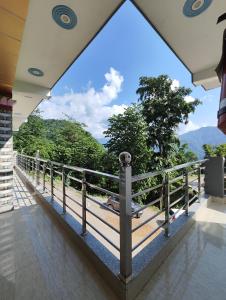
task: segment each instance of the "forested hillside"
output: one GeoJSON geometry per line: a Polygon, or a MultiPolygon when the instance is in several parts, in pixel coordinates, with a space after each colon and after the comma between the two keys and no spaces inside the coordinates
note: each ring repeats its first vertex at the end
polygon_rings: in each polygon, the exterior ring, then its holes
{"type": "Polygon", "coordinates": [[[214,146],[220,145],[221,144],[226,143],[226,139],[225,135],[217,128],[208,126],[210,127],[203,127],[193,131],[189,132],[186,133],[180,136],[179,137],[181,143],[187,143],[189,147],[200,159],[204,157],[204,153],[203,146],[204,144],[208,144],[214,146]]]}
{"type": "MultiPolygon", "coordinates": [[[[63,120],[44,120],[37,111],[29,117],[27,122],[22,125],[19,131],[14,136],[14,149],[29,155],[34,156],[39,149],[41,158],[48,159],[69,165],[82,167],[102,171],[113,174],[119,174],[119,162],[118,157],[121,152],[126,151],[131,153],[132,157],[131,165],[133,175],[163,169],[197,159],[193,152],[188,149],[186,145],[181,145],[176,133],[176,131],[180,123],[186,124],[190,115],[201,102],[197,99],[191,102],[186,102],[186,97],[191,94],[191,90],[184,87],[172,88],[172,81],[167,75],[161,75],[158,77],[140,77],[139,86],[137,90],[138,102],[129,106],[123,113],[110,117],[108,121],[108,128],[104,133],[107,140],[105,146],[99,143],[86,129],[85,125],[71,119],[63,120]]],[[[112,190],[118,191],[118,186],[114,185],[106,179],[101,179],[94,175],[90,180],[94,181],[107,189],[109,184],[112,190]]],[[[137,191],[146,188],[152,184],[152,179],[136,183],[133,187],[137,191]]],[[[146,198],[139,197],[138,202],[145,202],[146,198]]]]}
{"type": "Polygon", "coordinates": [[[104,146],[94,139],[90,133],[86,131],[84,125],[81,124],[73,120],[48,120],[42,119],[38,113],[32,115],[28,118],[28,122],[23,124],[18,132],[14,136],[14,148],[20,152],[22,151],[29,155],[34,155],[38,149],[42,158],[48,159],[60,162],[83,167],[95,169],[100,169],[103,156],[105,152],[104,146]]]}

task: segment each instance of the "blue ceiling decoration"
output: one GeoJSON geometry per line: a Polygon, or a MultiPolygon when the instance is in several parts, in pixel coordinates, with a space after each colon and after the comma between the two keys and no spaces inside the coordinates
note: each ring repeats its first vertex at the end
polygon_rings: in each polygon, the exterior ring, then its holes
{"type": "Polygon", "coordinates": [[[212,1],[213,0],[187,0],[184,5],[183,10],[184,15],[188,17],[194,17],[199,15],[205,11],[211,5],[212,1]]]}
{"type": "Polygon", "coordinates": [[[72,29],[76,26],[77,22],[77,17],[75,13],[70,7],[63,5],[56,5],[52,10],[52,16],[55,22],[61,27],[68,30],[72,29]]]}
{"type": "Polygon", "coordinates": [[[40,69],[31,67],[31,68],[28,69],[28,71],[31,75],[35,76],[40,77],[44,76],[44,72],[41,70],[40,69]]]}

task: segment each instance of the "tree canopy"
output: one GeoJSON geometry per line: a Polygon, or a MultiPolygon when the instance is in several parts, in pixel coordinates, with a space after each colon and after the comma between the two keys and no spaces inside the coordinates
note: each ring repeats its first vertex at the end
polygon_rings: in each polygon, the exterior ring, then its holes
{"type": "Polygon", "coordinates": [[[39,111],[37,111],[29,117],[27,122],[22,125],[20,129],[14,136],[14,148],[29,155],[35,155],[36,151],[40,150],[40,156],[44,158],[60,162],[87,168],[103,170],[113,173],[118,173],[118,156],[121,152],[126,151],[131,152],[133,172],[137,174],[163,168],[195,159],[195,155],[184,145],[180,145],[176,132],[180,123],[187,123],[189,116],[201,102],[197,99],[187,102],[185,98],[191,94],[191,90],[184,87],[172,88],[172,81],[167,75],[162,75],[158,77],[141,77],[137,91],[139,98],[137,104],[130,105],[123,113],[110,117],[108,129],[104,133],[107,140],[105,147],[102,145],[86,130],[85,125],[71,119],[63,120],[46,120],[42,118],[39,111]]]}
{"type": "Polygon", "coordinates": [[[41,151],[39,155],[43,158],[78,166],[95,169],[101,168],[101,160],[105,150],[101,144],[93,138],[91,134],[85,130],[84,125],[72,120],[46,120],[42,119],[38,112],[29,117],[27,122],[23,124],[18,132],[14,136],[14,148],[20,152],[23,150],[26,154],[34,156],[37,150],[41,151]]]}
{"type": "Polygon", "coordinates": [[[149,147],[147,142],[148,138],[148,128],[140,109],[140,106],[136,105],[132,105],[126,109],[123,114],[115,115],[109,119],[109,125],[108,129],[104,132],[105,136],[109,139],[106,145],[109,153],[113,154],[116,160],[121,152],[125,151],[129,152],[132,156],[132,164],[134,173],[141,173],[146,171],[152,157],[153,150],[149,147]]]}
{"type": "Polygon", "coordinates": [[[185,101],[192,91],[188,88],[182,87],[173,88],[173,81],[166,75],[161,75],[158,77],[141,77],[137,91],[142,108],[142,113],[147,123],[149,135],[148,138],[148,145],[154,149],[156,158],[161,161],[163,166],[167,166],[171,164],[171,158],[176,152],[179,145],[179,141],[176,135],[176,130],[180,123],[188,124],[189,114],[194,112],[196,107],[201,103],[198,99],[194,99],[194,101],[185,101]]]}
{"type": "Polygon", "coordinates": [[[203,149],[205,153],[205,158],[208,158],[217,156],[226,157],[226,144],[221,144],[217,146],[210,145],[208,144],[204,144],[203,147],[203,149]]]}

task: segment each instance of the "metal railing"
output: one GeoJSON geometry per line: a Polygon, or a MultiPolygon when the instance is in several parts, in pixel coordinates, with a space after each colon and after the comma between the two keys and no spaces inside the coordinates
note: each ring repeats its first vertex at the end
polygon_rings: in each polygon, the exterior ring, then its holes
{"type": "Polygon", "coordinates": [[[195,201],[199,201],[202,190],[202,177],[205,160],[188,163],[160,171],[148,173],[132,176],[132,170],[129,162],[121,160],[119,176],[114,175],[83,168],[70,166],[55,162],[41,159],[38,153],[35,157],[19,154],[17,156],[17,165],[36,186],[41,188],[43,192],[47,192],[51,197],[51,201],[57,201],[62,207],[63,215],[67,212],[72,213],[77,220],[82,224],[82,230],[81,235],[85,236],[90,230],[95,233],[119,254],[120,264],[120,277],[124,280],[128,281],[132,274],[132,260],[134,255],[138,250],[143,248],[150,239],[161,230],[165,230],[165,236],[169,238],[171,222],[180,213],[189,214],[189,207],[195,201]],[[113,209],[100,200],[100,196],[93,195],[93,192],[103,195],[113,196],[119,199],[120,207],[119,212],[113,209]],[[159,224],[154,228],[142,236],[142,238],[134,243],[133,238],[137,232],[158,218],[159,224]],[[87,205],[87,201],[92,203],[114,215],[120,226],[116,226],[109,221],[109,217],[104,216],[92,207],[87,205]],[[96,184],[94,179],[99,177],[109,181],[114,188],[111,191],[97,183],[96,184]],[[138,197],[145,197],[145,204],[134,211],[132,209],[132,201],[140,198],[138,197]],[[143,212],[146,218],[142,217],[138,224],[132,220],[139,212],[143,212]],[[149,208],[157,205],[157,211],[150,213],[149,208]],[[98,227],[95,222],[96,218],[103,226],[98,227]],[[113,232],[118,237],[112,239],[113,232]],[[70,191],[76,191],[76,195],[70,191]],[[106,227],[109,228],[106,234],[106,227]],[[139,185],[142,181],[144,185],[139,185]]]}

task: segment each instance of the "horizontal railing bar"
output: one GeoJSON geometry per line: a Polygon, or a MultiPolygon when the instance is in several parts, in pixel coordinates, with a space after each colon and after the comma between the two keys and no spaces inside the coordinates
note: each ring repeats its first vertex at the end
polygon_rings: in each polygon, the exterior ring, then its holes
{"type": "Polygon", "coordinates": [[[72,166],[67,165],[63,165],[63,168],[68,169],[74,171],[76,171],[81,173],[85,170],[83,168],[72,166]]]}
{"type": "Polygon", "coordinates": [[[198,200],[198,194],[194,196],[189,200],[189,205],[196,197],[198,200]]]}
{"type": "Polygon", "coordinates": [[[169,180],[169,184],[171,184],[179,180],[184,179],[184,175],[181,175],[171,180],[169,180]]]}
{"type": "Polygon", "coordinates": [[[171,168],[165,169],[160,171],[144,173],[145,174],[136,175],[132,177],[132,182],[136,182],[142,180],[159,175],[166,173],[167,173],[181,169],[183,169],[189,167],[193,165],[200,164],[202,164],[208,160],[206,159],[202,160],[200,160],[192,162],[179,165],[176,166],[171,168]]]}
{"type": "Polygon", "coordinates": [[[150,172],[138,175],[133,176],[132,179],[132,183],[135,182],[143,180],[148,178],[153,177],[160,175],[164,173],[163,169],[162,171],[150,172]]]}
{"type": "Polygon", "coordinates": [[[86,182],[87,186],[88,186],[94,189],[102,192],[116,197],[119,198],[119,194],[115,193],[103,188],[97,186],[89,183],[90,182],[86,182]]]}
{"type": "Polygon", "coordinates": [[[53,169],[53,172],[58,174],[62,176],[62,172],[57,171],[53,169]]]}
{"type": "Polygon", "coordinates": [[[195,169],[188,172],[188,175],[190,175],[198,171],[198,168],[195,169]]]}
{"type": "Polygon", "coordinates": [[[54,166],[61,167],[61,169],[64,165],[64,164],[53,161],[50,161],[48,162],[54,166]]]}
{"type": "Polygon", "coordinates": [[[170,209],[172,207],[181,201],[182,201],[182,200],[185,196],[184,194],[183,196],[174,201],[175,202],[170,203],[170,207],[169,205],[170,209]]]}
{"type": "MultiPolygon", "coordinates": [[[[96,175],[101,176],[107,177],[113,180],[114,181],[118,182],[120,181],[119,176],[117,176],[110,174],[102,172],[89,169],[77,167],[66,165],[53,161],[48,161],[42,160],[44,162],[46,162],[53,165],[59,166],[63,168],[71,170],[76,171],[83,173],[84,172],[96,175]]],[[[19,154],[19,156],[24,157],[28,157],[34,160],[36,160],[36,158],[35,157],[27,156],[23,154],[19,154]]],[[[42,161],[39,157],[37,160],[42,161]]]]}
{"type": "Polygon", "coordinates": [[[157,203],[161,201],[162,200],[162,196],[158,198],[143,206],[137,210],[132,213],[132,215],[135,215],[141,211],[142,211],[151,206],[152,206],[157,203]]]}
{"type": "Polygon", "coordinates": [[[110,240],[104,235],[96,228],[90,223],[91,222],[86,221],[87,225],[88,225],[95,231],[103,238],[112,246],[117,250],[120,251],[119,247],[118,247],[110,240]]]}
{"type": "Polygon", "coordinates": [[[65,204],[66,208],[67,207],[76,215],[81,219],[82,219],[82,216],[81,216],[73,209],[66,203],[65,204]]]}
{"type": "Polygon", "coordinates": [[[160,225],[149,234],[138,243],[132,248],[132,252],[138,248],[140,246],[149,238],[161,228],[167,223],[165,222],[164,222],[160,225]]]}
{"type": "Polygon", "coordinates": [[[172,220],[181,210],[185,208],[186,204],[185,203],[182,207],[177,210],[174,214],[170,216],[169,220],[172,220]]]}
{"type": "Polygon", "coordinates": [[[132,233],[133,233],[142,227],[146,224],[148,223],[161,214],[164,210],[162,210],[160,211],[154,215],[150,217],[138,225],[134,228],[132,229],[132,233]]]}
{"type": "Polygon", "coordinates": [[[132,197],[133,198],[140,196],[153,190],[157,189],[164,186],[162,185],[164,184],[160,184],[158,185],[157,185],[153,187],[143,190],[133,194],[132,197]]]}
{"type": "Polygon", "coordinates": [[[110,208],[106,205],[105,205],[97,200],[87,195],[86,194],[86,198],[87,198],[95,203],[99,205],[105,209],[109,210],[110,211],[114,214],[118,216],[119,216],[119,213],[114,210],[110,208]]]}
{"type": "Polygon", "coordinates": [[[109,227],[117,233],[120,234],[120,231],[118,230],[110,224],[108,223],[103,219],[92,211],[90,209],[86,208],[87,213],[88,212],[98,219],[102,222],[107,226],[109,227]]]}
{"type": "Polygon", "coordinates": [[[195,189],[193,186],[189,185],[189,188],[193,190],[191,191],[194,191],[198,193],[199,193],[198,189],[195,189]]]}
{"type": "Polygon", "coordinates": [[[194,179],[190,181],[189,180],[189,184],[194,183],[192,182],[198,181],[198,177],[194,179]]]}
{"type": "Polygon", "coordinates": [[[168,173],[169,172],[175,171],[181,169],[183,169],[189,167],[193,165],[200,164],[202,164],[208,160],[206,159],[202,160],[199,160],[192,162],[187,163],[175,166],[171,168],[164,170],[168,173]]]}
{"type": "Polygon", "coordinates": [[[68,176],[66,177],[77,182],[82,183],[82,180],[75,178],[77,177],[70,176],[68,176]]]}
{"type": "Polygon", "coordinates": [[[94,174],[97,175],[107,177],[113,180],[114,181],[118,182],[120,181],[119,176],[112,175],[110,174],[97,171],[90,170],[88,169],[84,169],[86,173],[94,174]]]}
{"type": "Polygon", "coordinates": [[[66,194],[65,195],[66,197],[70,199],[70,200],[74,202],[81,207],[83,207],[81,203],[78,202],[78,201],[66,194]]]}
{"type": "Polygon", "coordinates": [[[64,169],[65,168],[76,171],[83,173],[83,172],[92,174],[102,176],[108,177],[114,181],[120,182],[119,181],[119,177],[117,176],[106,173],[101,172],[88,169],[76,167],[72,167],[67,165],[64,165],[64,169]]]}
{"type": "Polygon", "coordinates": [[[179,191],[185,187],[185,185],[181,185],[183,186],[180,186],[169,193],[169,195],[173,195],[175,193],[179,191]]]}
{"type": "Polygon", "coordinates": [[[60,202],[64,202],[63,201],[60,197],[53,193],[52,195],[56,197],[60,202]]]}
{"type": "Polygon", "coordinates": [[[62,190],[58,188],[53,185],[53,188],[57,191],[62,193],[63,191],[62,190]]]}

